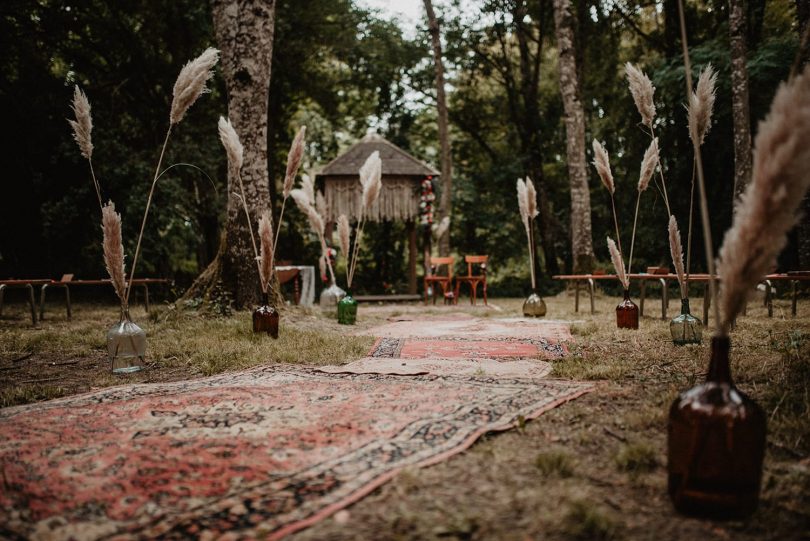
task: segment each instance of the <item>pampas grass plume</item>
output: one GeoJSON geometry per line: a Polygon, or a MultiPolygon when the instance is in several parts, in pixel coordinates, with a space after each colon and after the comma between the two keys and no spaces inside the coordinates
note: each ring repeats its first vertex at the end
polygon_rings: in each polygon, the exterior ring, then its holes
{"type": "Polygon", "coordinates": [[[327,206],[325,198],[322,191],[317,191],[315,199],[315,207],[317,211],[321,217],[325,217],[327,212],[327,206]]]}
{"type": "Polygon", "coordinates": [[[767,118],[760,124],[755,144],[752,180],[736,208],[732,225],[726,234],[719,256],[718,274],[722,284],[718,304],[721,310],[719,335],[726,335],[732,323],[743,309],[748,295],[756,285],[771,269],[787,241],[787,234],[797,221],[796,213],[810,184],[810,82],[810,64],[800,75],[779,87],[767,118]]]}
{"type": "Polygon", "coordinates": [[[258,226],[258,232],[260,240],[260,253],[259,257],[260,261],[261,288],[263,292],[267,292],[267,287],[272,278],[273,266],[273,238],[272,219],[269,211],[264,211],[260,218],[258,226]]]}
{"type": "Polygon", "coordinates": [[[441,239],[448,230],[451,222],[450,216],[444,216],[436,228],[435,235],[437,239],[441,239]]]}
{"type": "Polygon", "coordinates": [[[622,256],[615,242],[609,237],[607,237],[607,242],[612,261],[618,277],[624,288],[629,290],[629,281],[626,274],[622,256]]]}
{"type": "Polygon", "coordinates": [[[601,143],[595,139],[592,142],[594,153],[594,160],[593,164],[596,168],[599,176],[602,182],[611,195],[613,195],[615,191],[615,185],[610,167],[609,156],[607,151],[601,143]]]}
{"type": "Polygon", "coordinates": [[[226,151],[229,164],[237,173],[242,168],[244,150],[238,135],[233,126],[230,120],[220,116],[218,124],[218,130],[221,141],[226,151]]]}
{"type": "Polygon", "coordinates": [[[301,189],[305,195],[307,203],[311,205],[315,205],[316,203],[315,191],[314,182],[310,176],[305,174],[306,175],[302,175],[301,189]]]}
{"type": "Polygon", "coordinates": [[[283,187],[283,194],[285,198],[288,197],[293,187],[296,175],[303,159],[305,142],[306,126],[301,126],[294,139],[289,150],[287,160],[287,165],[283,187]]]}
{"type": "Polygon", "coordinates": [[[294,189],[289,193],[301,211],[306,215],[313,230],[318,236],[322,235],[325,228],[325,223],[315,208],[310,202],[308,194],[307,195],[303,189],[294,189]]]}
{"type": "Polygon", "coordinates": [[[214,48],[207,48],[201,55],[189,62],[182,68],[173,88],[173,99],[170,114],[170,124],[177,124],[182,120],[187,111],[203,93],[210,92],[205,83],[213,76],[213,68],[219,60],[219,51],[214,48]]]}
{"type": "Polygon", "coordinates": [[[717,74],[710,63],[702,71],[699,76],[695,91],[691,93],[688,108],[688,120],[690,137],[694,139],[696,137],[699,145],[703,144],[706,135],[710,129],[713,109],[716,97],[715,86],[716,86],[717,74]]]}
{"type": "Polygon", "coordinates": [[[658,153],[657,138],[654,138],[645,152],[642,162],[638,186],[638,191],[642,192],[646,190],[653,175],[659,159],[658,153]]]}
{"type": "Polygon", "coordinates": [[[526,186],[527,208],[527,212],[530,219],[532,219],[538,215],[539,211],[537,207],[537,197],[535,188],[532,180],[527,176],[525,182],[526,186]]]}
{"type": "Polygon", "coordinates": [[[350,225],[348,219],[345,214],[342,214],[338,217],[337,224],[340,248],[343,254],[348,260],[350,253],[349,254],[350,244],[350,225]]]}
{"type": "Polygon", "coordinates": [[[115,204],[110,200],[102,209],[103,251],[105,266],[114,287],[115,293],[123,303],[125,301],[126,287],[124,259],[121,226],[121,217],[119,213],[115,212],[115,204]]]}
{"type": "Polygon", "coordinates": [[[363,207],[366,211],[371,207],[378,197],[382,187],[381,177],[382,171],[382,164],[378,151],[374,151],[367,159],[359,171],[360,181],[363,188],[362,197],[363,207]]]}
{"type": "Polygon", "coordinates": [[[91,139],[92,125],[91,107],[89,101],[83,91],[76,85],[74,89],[72,108],[75,116],[75,120],[68,120],[73,130],[73,135],[75,140],[80,148],[82,156],[89,160],[91,159],[93,150],[92,137],[91,139]]]}
{"type": "Polygon", "coordinates": [[[529,214],[528,205],[527,187],[524,180],[520,178],[517,179],[516,187],[519,211],[521,219],[525,227],[528,235],[529,214]]]}
{"type": "Polygon", "coordinates": [[[627,77],[629,88],[637,108],[642,118],[642,123],[651,128],[656,111],[653,99],[655,88],[647,75],[628,61],[625,66],[625,72],[627,77]]]}
{"type": "Polygon", "coordinates": [[[673,262],[678,279],[681,291],[681,299],[687,298],[687,290],[683,256],[683,251],[681,237],[675,216],[671,214],[669,221],[669,237],[670,249],[673,262]]]}

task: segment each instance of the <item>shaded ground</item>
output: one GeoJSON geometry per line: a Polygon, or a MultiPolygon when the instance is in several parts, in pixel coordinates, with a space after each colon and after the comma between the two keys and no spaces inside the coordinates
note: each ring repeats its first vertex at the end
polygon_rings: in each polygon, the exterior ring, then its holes
{"type": "MultiPolygon", "coordinates": [[[[572,357],[554,363],[554,377],[598,381],[598,390],[509,432],[486,437],[464,453],[435,466],[405,472],[350,508],[292,537],[299,540],[354,539],[810,539],[810,301],[799,303],[799,318],[791,319],[788,302],[777,302],[774,319],[769,319],[761,304],[753,302],[733,334],[732,368],[739,386],[758,400],[769,414],[769,438],[760,511],[746,521],[719,523],[682,518],[673,512],[665,493],[666,410],[678,392],[704,378],[709,347],[672,347],[666,322],[646,316],[639,331],[616,331],[612,310],[618,299],[599,297],[596,314],[573,313],[573,298],[563,295],[548,300],[550,318],[574,320],[572,357]]],[[[210,374],[269,361],[320,364],[352,360],[366,352],[372,339],[342,335],[346,330],[314,311],[290,310],[283,314],[281,338],[277,341],[251,335],[247,313],[215,320],[164,312],[146,323],[152,369],[126,380],[108,375],[103,365],[103,332],[116,316],[114,307],[79,306],[71,324],[55,310],[37,331],[26,324],[24,306],[15,306],[0,322],[0,390],[3,406],[130,381],[161,381],[210,374]]],[[[361,307],[360,326],[368,327],[397,315],[426,313],[421,306],[361,307]]],[[[459,309],[490,318],[517,315],[520,300],[494,300],[499,309],[430,307],[429,314],[459,309]]],[[[652,302],[647,313],[659,312],[652,302]]],[[[146,318],[139,309],[134,317],[146,318]]]]}

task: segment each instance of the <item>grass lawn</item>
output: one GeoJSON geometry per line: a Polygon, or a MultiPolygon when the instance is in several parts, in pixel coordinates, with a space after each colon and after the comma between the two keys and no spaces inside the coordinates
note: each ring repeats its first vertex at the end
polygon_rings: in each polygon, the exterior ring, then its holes
{"type": "MultiPolygon", "coordinates": [[[[659,320],[661,306],[651,299],[639,331],[616,330],[613,310],[619,299],[598,296],[595,315],[574,312],[572,294],[548,298],[549,318],[572,320],[571,357],[555,362],[552,377],[596,381],[597,390],[511,431],[486,436],[467,451],[435,466],[405,471],[349,509],[291,537],[298,540],[353,539],[810,539],[810,301],[800,300],[798,318],[791,318],[789,301],[776,301],[774,318],[769,319],[761,302],[753,301],[732,335],[732,369],[738,386],[755,398],[768,413],[769,433],[760,509],[747,521],[716,522],[687,519],[674,514],[666,494],[666,414],[677,393],[704,379],[708,361],[708,338],[702,346],[673,347],[667,322],[659,320]]],[[[32,328],[22,304],[7,306],[0,324],[0,406],[10,406],[128,382],[168,381],[209,375],[264,363],[335,364],[361,357],[371,346],[372,338],[345,335],[354,328],[341,327],[315,310],[289,309],[283,312],[279,341],[251,334],[248,312],[225,318],[208,318],[163,307],[148,318],[140,307],[132,315],[148,332],[149,369],[123,378],[110,376],[105,365],[104,334],[118,316],[115,307],[85,304],[76,305],[72,323],[54,305],[39,328],[32,328]]],[[[360,306],[359,327],[368,327],[405,313],[442,313],[458,310],[493,318],[519,315],[521,299],[493,299],[489,308],[467,306],[464,297],[458,307],[360,306]]],[[[701,301],[694,300],[693,313],[701,314],[701,301]]],[[[677,302],[670,303],[670,318],[676,314],[677,302]]]]}

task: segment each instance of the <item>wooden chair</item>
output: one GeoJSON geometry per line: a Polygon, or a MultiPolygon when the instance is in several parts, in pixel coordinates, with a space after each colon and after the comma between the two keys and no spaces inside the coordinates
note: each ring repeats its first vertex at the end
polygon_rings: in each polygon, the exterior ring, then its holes
{"type": "Polygon", "coordinates": [[[442,292],[442,296],[446,298],[448,291],[452,292],[454,257],[434,257],[430,257],[431,274],[424,277],[424,301],[426,305],[428,301],[428,292],[432,286],[433,292],[433,302],[435,305],[436,299],[436,287],[441,286],[442,292]],[[447,270],[447,275],[442,275],[438,274],[441,266],[446,266],[447,270]]]}
{"type": "Polygon", "coordinates": [[[475,305],[477,300],[477,288],[480,282],[483,286],[483,297],[485,305],[487,305],[487,290],[486,275],[488,256],[484,255],[467,255],[465,259],[468,271],[466,276],[457,276],[456,280],[455,297],[458,298],[460,286],[463,282],[469,284],[470,288],[470,294],[471,304],[475,305]],[[473,275],[473,265],[478,265],[482,274],[473,275]]]}

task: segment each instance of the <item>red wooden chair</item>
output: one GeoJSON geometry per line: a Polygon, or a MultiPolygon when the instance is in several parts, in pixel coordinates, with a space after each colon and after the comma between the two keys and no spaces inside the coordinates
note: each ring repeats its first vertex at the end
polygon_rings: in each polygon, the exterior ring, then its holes
{"type": "Polygon", "coordinates": [[[433,294],[433,303],[435,304],[437,296],[436,291],[437,286],[441,286],[443,298],[447,298],[448,291],[452,292],[454,257],[434,257],[430,256],[431,274],[424,277],[424,301],[426,305],[428,301],[428,293],[432,288],[433,294]],[[447,275],[442,275],[438,274],[442,265],[447,267],[447,275]]]}
{"type": "Polygon", "coordinates": [[[468,271],[466,276],[457,276],[456,280],[455,297],[458,298],[460,286],[463,282],[469,284],[470,288],[470,294],[471,304],[475,305],[477,300],[477,288],[479,284],[483,284],[483,297],[485,305],[487,305],[487,290],[486,275],[488,256],[484,255],[470,255],[465,257],[468,271]],[[478,265],[480,269],[481,274],[473,275],[473,265],[478,265]]]}

